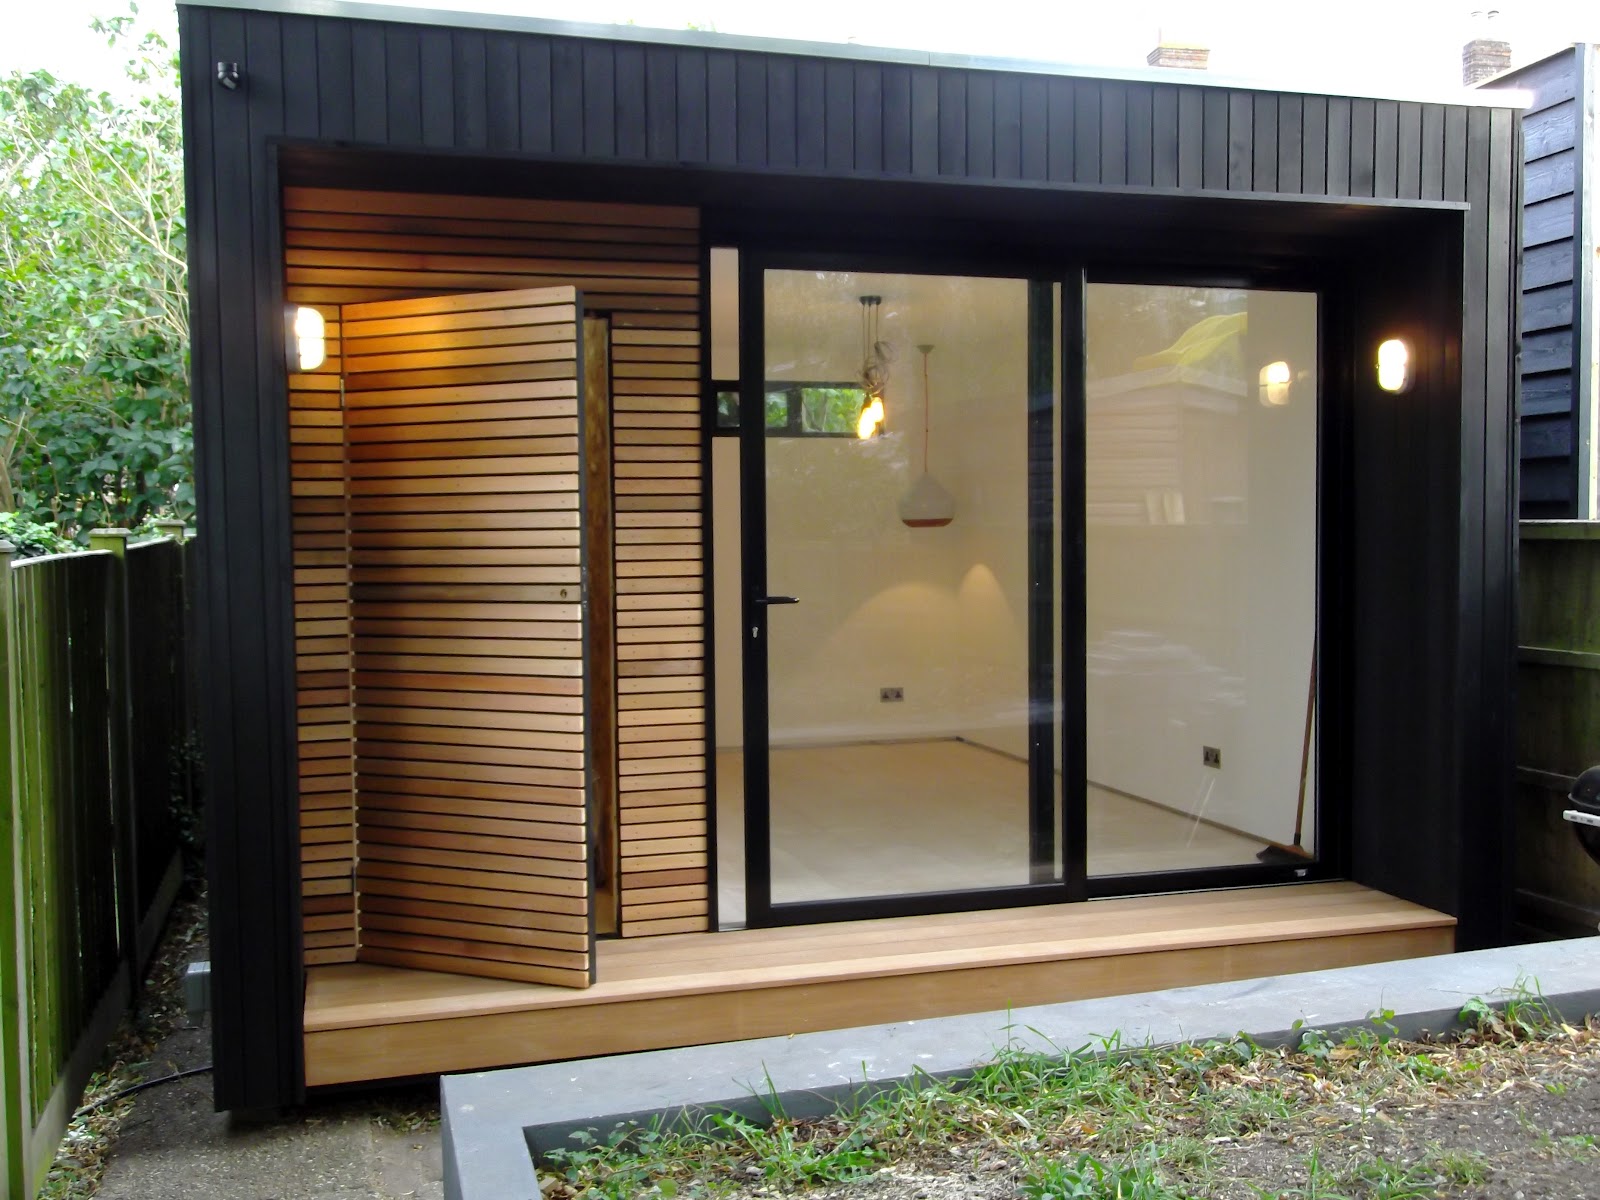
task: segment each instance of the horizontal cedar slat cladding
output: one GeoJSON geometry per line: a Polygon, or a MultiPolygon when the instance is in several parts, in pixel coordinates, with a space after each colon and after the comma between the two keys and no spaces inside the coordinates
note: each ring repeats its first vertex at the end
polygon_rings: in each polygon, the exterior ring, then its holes
{"type": "Polygon", "coordinates": [[[494,549],[481,545],[474,509],[441,509],[437,502],[462,483],[500,513],[578,508],[578,407],[526,394],[527,380],[576,377],[575,296],[571,288],[346,306],[342,327],[350,341],[378,329],[391,344],[384,354],[346,353],[347,392],[360,394],[365,417],[408,411],[443,392],[470,423],[474,404],[494,405],[495,415],[470,442],[432,441],[405,455],[374,455],[369,441],[347,456],[350,493],[395,503],[387,511],[410,517],[446,517],[423,546],[373,544],[368,534],[352,535],[348,555],[356,620],[348,640],[354,664],[358,878],[363,907],[359,957],[376,962],[402,952],[410,965],[569,986],[587,986],[593,971],[588,937],[570,937],[572,916],[587,918],[590,904],[581,665],[583,646],[578,544],[494,549]],[[577,706],[566,732],[508,732],[466,723],[488,691],[488,711],[501,716],[500,693],[482,683],[486,674],[530,681],[570,677],[577,706]],[[396,320],[446,316],[459,327],[470,314],[516,315],[530,336],[487,351],[413,350],[393,344],[396,320]],[[482,815],[454,796],[470,784],[502,784],[521,820],[482,815]],[[519,925],[475,919],[508,889],[522,895],[519,925]],[[420,784],[439,798],[432,809],[392,804],[420,784]],[[415,884],[432,880],[448,883],[461,899],[420,898],[415,884]],[[510,599],[488,590],[517,582],[548,586],[510,599]],[[489,356],[500,388],[475,398],[489,356]],[[418,584],[449,588],[448,599],[418,597],[418,584]],[[476,617],[484,605],[496,612],[503,637],[476,617]],[[533,419],[547,422],[543,437],[516,436],[533,419]],[[457,724],[432,724],[439,711],[457,712],[457,724]],[[376,631],[365,613],[387,613],[376,631]],[[548,339],[558,326],[566,340],[548,339]]]}
{"type": "MultiPolygon", "coordinates": [[[[319,305],[329,326],[329,364],[302,377],[291,404],[297,623],[303,758],[312,752],[335,792],[304,792],[302,814],[322,813],[326,795],[342,796],[343,820],[325,827],[355,839],[354,796],[369,810],[361,837],[394,828],[470,830],[433,821],[481,820],[483,833],[529,822],[546,839],[563,787],[522,781],[503,759],[463,764],[462,778],[434,778],[455,759],[385,755],[354,780],[356,733],[387,748],[404,739],[426,756],[436,747],[563,751],[585,733],[581,676],[527,676],[563,658],[549,647],[581,628],[573,574],[548,552],[577,548],[580,513],[572,464],[541,472],[549,438],[577,437],[577,371],[545,356],[575,338],[580,302],[562,287],[582,286],[582,309],[610,315],[616,457],[615,510],[623,578],[614,616],[627,649],[616,693],[597,712],[645,735],[622,741],[623,811],[661,811],[690,838],[707,836],[704,769],[635,774],[651,760],[689,758],[704,741],[704,661],[697,645],[705,616],[698,552],[703,529],[699,399],[701,248],[694,208],[294,187],[284,189],[287,301],[319,305]],[[542,308],[550,320],[530,326],[528,308],[542,308]]],[[[357,886],[393,934],[396,920],[435,921],[440,904],[474,927],[494,926],[481,915],[524,903],[522,892],[494,892],[501,871],[450,871],[451,881],[430,880],[405,864],[366,859],[357,886]]],[[[710,905],[703,853],[688,867],[623,819],[622,933],[628,936],[706,927],[706,916],[669,915],[659,905],[710,905]],[[692,892],[633,898],[632,889],[664,881],[692,892]]],[[[368,947],[372,961],[484,973],[490,962],[416,926],[408,946],[368,947]]],[[[342,904],[343,923],[316,932],[347,938],[342,954],[354,955],[353,840],[343,879],[307,878],[307,902],[342,904]]],[[[588,929],[586,909],[562,912],[574,933],[588,929]]],[[[505,962],[507,977],[528,978],[541,967],[505,962]]],[[[320,947],[306,961],[331,961],[320,947]]]]}
{"type": "Polygon", "coordinates": [[[328,355],[317,371],[291,373],[288,392],[291,485],[297,490],[318,479],[335,484],[327,511],[308,512],[299,501],[292,512],[294,535],[292,564],[298,582],[317,570],[327,578],[329,597],[312,596],[307,588],[296,588],[295,604],[297,738],[300,760],[300,791],[302,936],[308,965],[354,961],[357,951],[357,904],[354,887],[355,844],[354,727],[349,701],[349,563],[348,508],[344,480],[347,456],[339,405],[340,327],[337,309],[322,307],[328,355]]]}

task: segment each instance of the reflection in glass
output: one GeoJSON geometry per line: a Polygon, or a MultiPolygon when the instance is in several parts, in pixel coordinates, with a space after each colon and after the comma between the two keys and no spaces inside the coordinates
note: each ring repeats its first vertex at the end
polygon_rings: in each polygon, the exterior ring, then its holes
{"type": "Polygon", "coordinates": [[[1087,725],[1090,875],[1104,875],[1273,862],[1311,861],[1315,770],[1317,307],[1312,294],[1229,289],[1095,284],[1087,295],[1086,549],[1087,725]]]}

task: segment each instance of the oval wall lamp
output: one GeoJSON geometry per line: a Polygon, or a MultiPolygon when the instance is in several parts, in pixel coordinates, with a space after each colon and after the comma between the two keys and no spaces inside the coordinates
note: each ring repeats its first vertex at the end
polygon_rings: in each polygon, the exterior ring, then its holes
{"type": "Polygon", "coordinates": [[[1383,341],[1377,348],[1376,363],[1377,381],[1380,388],[1391,393],[1399,393],[1408,389],[1412,379],[1410,346],[1403,340],[1396,337],[1383,341]]]}
{"type": "Polygon", "coordinates": [[[304,372],[315,370],[323,364],[326,358],[325,320],[317,309],[305,306],[298,306],[289,311],[288,367],[291,371],[304,372]]]}
{"type": "Polygon", "coordinates": [[[1280,360],[1268,364],[1261,368],[1258,379],[1260,403],[1264,406],[1271,407],[1285,406],[1289,403],[1292,372],[1288,363],[1280,360]]]}

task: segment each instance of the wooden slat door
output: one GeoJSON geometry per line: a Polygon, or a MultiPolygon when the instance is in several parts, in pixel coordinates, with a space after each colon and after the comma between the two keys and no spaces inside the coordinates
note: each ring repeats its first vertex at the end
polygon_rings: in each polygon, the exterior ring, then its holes
{"type": "Polygon", "coordinates": [[[360,960],[577,987],[593,981],[593,915],[583,588],[581,303],[574,287],[346,304],[342,317],[349,469],[360,960]]]}

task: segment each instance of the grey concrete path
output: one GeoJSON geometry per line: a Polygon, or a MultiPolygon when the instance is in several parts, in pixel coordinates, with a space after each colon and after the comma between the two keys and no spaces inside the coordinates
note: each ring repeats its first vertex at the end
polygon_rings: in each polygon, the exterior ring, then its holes
{"type": "Polygon", "coordinates": [[[610,1130],[617,1122],[675,1116],[700,1107],[728,1108],[759,1120],[775,1091],[787,1115],[802,1116],[828,1112],[836,1102],[901,1081],[919,1070],[938,1076],[957,1075],[993,1057],[1001,1047],[1072,1051],[1117,1033],[1125,1045],[1225,1038],[1243,1030],[1265,1043],[1287,1043],[1295,1021],[1331,1032],[1367,1025],[1372,1012],[1392,1010],[1390,1021],[1406,1036],[1451,1028],[1463,1003],[1474,997],[1503,1002],[1514,985],[1537,989],[1569,1018],[1600,1011],[1600,938],[1587,938],[1013,1010],[445,1077],[442,1087],[446,1200],[531,1200],[538,1195],[533,1160],[581,1129],[610,1130]]]}
{"type": "MultiPolygon", "coordinates": [[[[203,1074],[141,1092],[112,1152],[98,1200],[435,1200],[441,1200],[443,1191],[438,1128],[410,1134],[383,1128],[373,1118],[371,1097],[318,1104],[306,1111],[271,1120],[241,1120],[213,1112],[210,1075],[203,1074]]],[[[146,1074],[150,1078],[209,1062],[209,1029],[179,1028],[163,1043],[146,1074]]]]}

